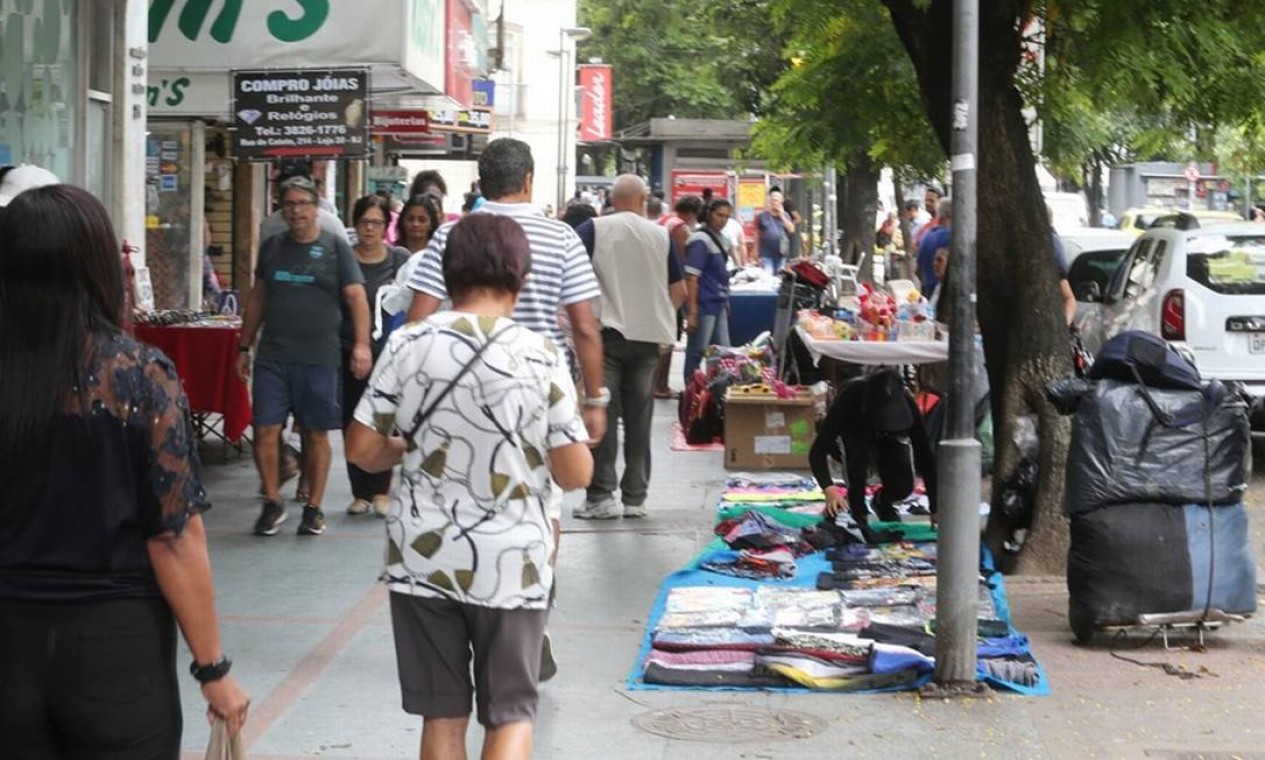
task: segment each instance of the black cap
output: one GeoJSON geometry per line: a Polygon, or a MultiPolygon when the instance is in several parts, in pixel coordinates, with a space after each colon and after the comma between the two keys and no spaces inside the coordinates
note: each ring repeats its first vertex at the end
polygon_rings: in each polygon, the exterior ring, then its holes
{"type": "Polygon", "coordinates": [[[866,380],[865,397],[865,407],[867,419],[875,430],[881,432],[901,432],[909,430],[914,422],[904,387],[898,375],[889,369],[871,374],[866,380]]]}

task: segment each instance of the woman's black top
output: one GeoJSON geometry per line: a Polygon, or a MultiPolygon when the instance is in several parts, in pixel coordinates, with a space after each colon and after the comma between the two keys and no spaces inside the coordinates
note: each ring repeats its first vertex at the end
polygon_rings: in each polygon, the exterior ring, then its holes
{"type": "Polygon", "coordinates": [[[80,385],[70,394],[63,413],[48,422],[53,427],[47,446],[23,450],[14,461],[0,462],[0,599],[87,601],[158,596],[159,590],[147,555],[147,540],[168,532],[179,534],[191,516],[211,507],[201,482],[201,468],[188,403],[172,362],[163,353],[120,334],[94,336],[80,385]]]}

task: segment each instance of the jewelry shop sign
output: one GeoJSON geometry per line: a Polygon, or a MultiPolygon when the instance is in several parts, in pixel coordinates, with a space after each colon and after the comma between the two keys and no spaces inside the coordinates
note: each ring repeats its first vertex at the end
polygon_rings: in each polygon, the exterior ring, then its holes
{"type": "Polygon", "coordinates": [[[368,69],[232,71],[234,100],[233,119],[233,143],[236,158],[248,160],[266,160],[280,157],[361,158],[371,154],[368,107],[369,75],[368,69]]]}

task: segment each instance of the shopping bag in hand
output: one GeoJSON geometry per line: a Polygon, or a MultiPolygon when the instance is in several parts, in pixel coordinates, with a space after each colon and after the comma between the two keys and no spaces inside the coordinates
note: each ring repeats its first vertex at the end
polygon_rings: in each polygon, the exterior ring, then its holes
{"type": "Polygon", "coordinates": [[[214,720],[211,731],[210,739],[205,757],[206,760],[245,760],[246,756],[243,746],[240,733],[234,737],[230,737],[228,727],[224,720],[218,717],[214,720]]]}

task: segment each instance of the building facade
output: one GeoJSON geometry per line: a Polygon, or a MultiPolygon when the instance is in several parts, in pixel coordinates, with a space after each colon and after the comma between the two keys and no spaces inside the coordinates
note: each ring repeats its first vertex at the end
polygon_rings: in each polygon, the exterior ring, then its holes
{"type": "Polygon", "coordinates": [[[120,237],[138,243],[143,232],[142,205],[143,179],[135,169],[142,164],[139,151],[144,140],[145,120],[144,84],[147,59],[145,25],[147,5],[143,0],[67,0],[55,4],[0,0],[0,17],[4,24],[3,44],[0,48],[0,165],[36,164],[53,172],[62,181],[87,188],[106,203],[120,237]]]}

